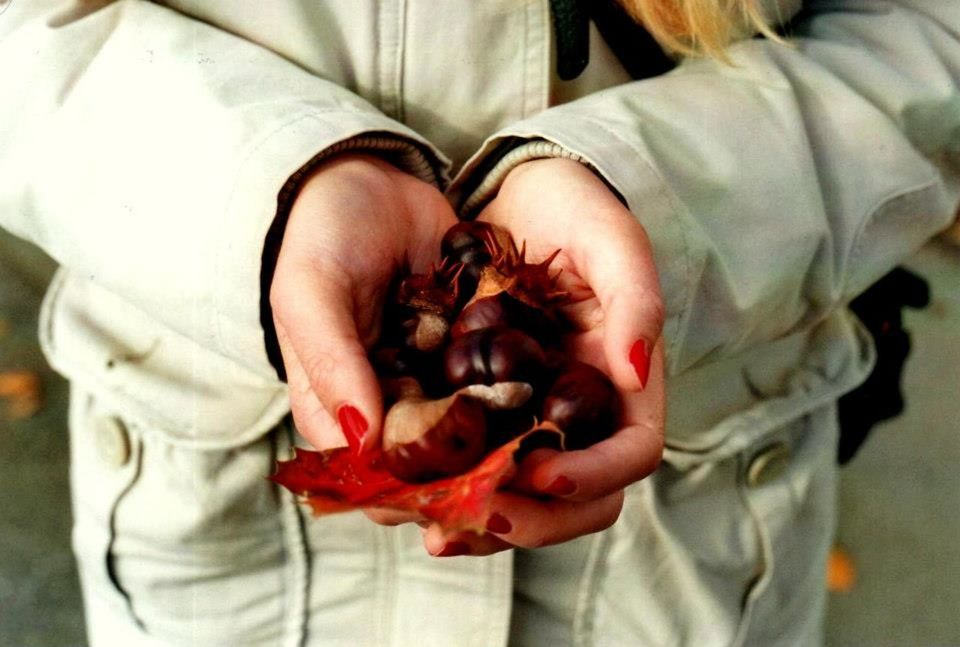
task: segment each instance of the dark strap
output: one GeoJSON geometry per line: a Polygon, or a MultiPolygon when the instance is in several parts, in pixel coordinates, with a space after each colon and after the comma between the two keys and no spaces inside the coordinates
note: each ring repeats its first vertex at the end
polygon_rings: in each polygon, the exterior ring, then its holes
{"type": "Polygon", "coordinates": [[[556,47],[556,69],[560,79],[567,81],[577,78],[586,67],[589,61],[589,14],[581,0],[550,0],[554,28],[556,47]]]}
{"type": "Polygon", "coordinates": [[[616,0],[550,0],[556,44],[556,67],[559,78],[566,81],[575,79],[583,72],[589,61],[589,21],[592,19],[613,53],[633,79],[642,79],[660,75],[672,69],[676,64],[663,50],[652,36],[628,14],[616,0]]]}

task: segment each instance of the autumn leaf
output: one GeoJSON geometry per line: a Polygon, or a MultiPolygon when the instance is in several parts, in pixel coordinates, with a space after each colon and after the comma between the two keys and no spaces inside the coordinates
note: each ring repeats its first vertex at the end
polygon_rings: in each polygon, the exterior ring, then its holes
{"type": "Polygon", "coordinates": [[[26,371],[7,371],[0,373],[0,399],[6,401],[5,413],[7,418],[13,420],[28,418],[38,413],[42,405],[42,398],[41,381],[37,373],[26,371]]]}
{"type": "Polygon", "coordinates": [[[544,423],[491,452],[476,466],[462,475],[422,484],[411,484],[398,480],[382,466],[382,451],[378,448],[359,455],[346,447],[320,452],[297,448],[293,460],[278,463],[278,470],[270,479],[305,499],[315,514],[320,515],[370,507],[417,512],[436,522],[448,533],[467,531],[481,532],[485,529],[494,492],[513,476],[518,462],[535,447],[558,446],[560,433],[552,424],[544,423]]]}

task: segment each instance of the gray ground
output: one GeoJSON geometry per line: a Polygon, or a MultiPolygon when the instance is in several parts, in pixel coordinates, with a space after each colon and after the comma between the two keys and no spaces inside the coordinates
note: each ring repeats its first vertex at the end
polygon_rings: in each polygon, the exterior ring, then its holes
{"type": "MultiPolygon", "coordinates": [[[[934,246],[923,251],[910,265],[932,281],[934,301],[929,310],[908,315],[907,322],[914,334],[914,353],[907,370],[908,410],[903,417],[878,429],[855,461],[842,472],[839,541],[854,555],[859,579],[851,593],[832,595],[828,621],[828,643],[831,647],[915,645],[960,647],[960,483],[955,472],[960,460],[960,265],[960,250],[934,246]]],[[[0,324],[0,370],[29,369],[41,372],[46,393],[46,407],[34,418],[10,422],[0,415],[0,646],[53,647],[84,645],[78,586],[69,547],[71,515],[67,490],[67,437],[65,429],[66,385],[45,366],[35,342],[36,311],[51,264],[0,232],[0,320],[7,323],[5,331],[0,324]]]]}

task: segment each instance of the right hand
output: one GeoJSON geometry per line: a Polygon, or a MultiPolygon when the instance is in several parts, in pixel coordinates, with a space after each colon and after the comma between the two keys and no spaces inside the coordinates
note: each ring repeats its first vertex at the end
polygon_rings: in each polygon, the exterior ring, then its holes
{"type": "Polygon", "coordinates": [[[374,156],[359,154],[343,154],[321,164],[303,185],[293,204],[280,251],[270,293],[274,321],[288,381],[292,413],[299,432],[317,449],[327,449],[347,444],[358,451],[379,444],[383,414],[380,387],[366,352],[379,336],[383,304],[389,284],[406,258],[414,272],[422,272],[438,259],[441,237],[457,221],[452,207],[437,189],[374,156]]]}

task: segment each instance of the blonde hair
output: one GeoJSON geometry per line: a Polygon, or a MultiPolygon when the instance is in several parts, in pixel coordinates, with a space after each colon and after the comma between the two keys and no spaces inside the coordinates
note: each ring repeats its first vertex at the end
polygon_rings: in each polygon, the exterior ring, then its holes
{"type": "Polygon", "coordinates": [[[757,5],[757,0],[619,0],[624,9],[636,20],[646,28],[665,50],[676,56],[710,56],[727,61],[725,50],[730,43],[760,33],[779,42],[783,41],[771,28],[757,5]]]}

